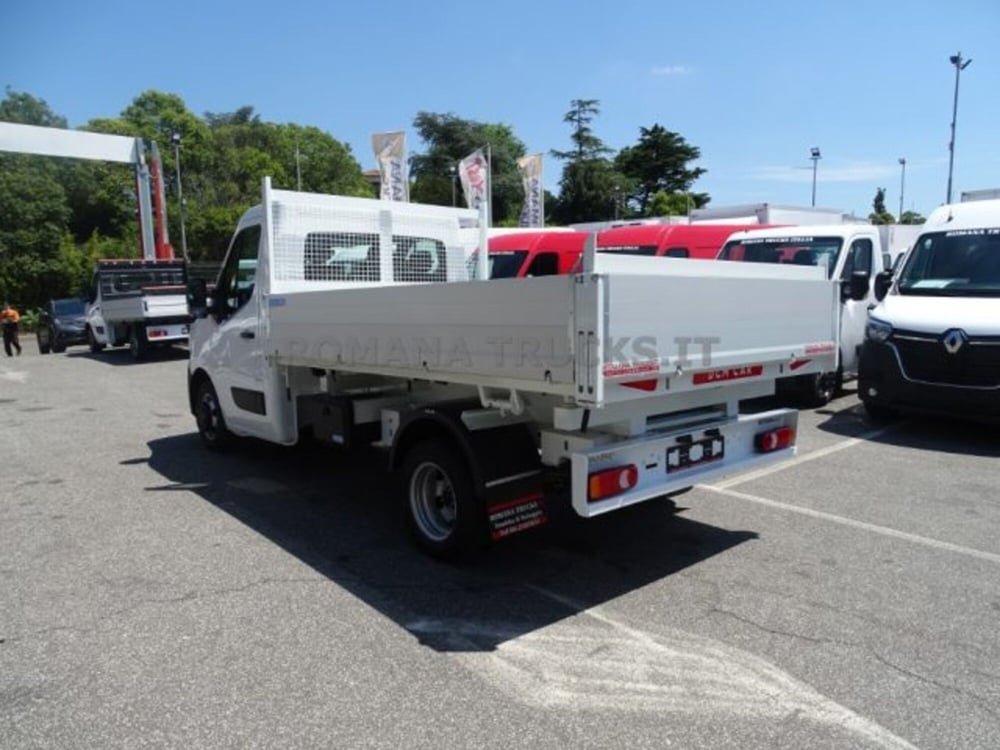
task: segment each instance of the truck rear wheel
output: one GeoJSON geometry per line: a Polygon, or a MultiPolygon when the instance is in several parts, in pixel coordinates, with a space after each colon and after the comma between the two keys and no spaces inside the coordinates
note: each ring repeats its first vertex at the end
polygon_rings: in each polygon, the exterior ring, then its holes
{"type": "Polygon", "coordinates": [[[408,523],[418,545],[428,554],[441,559],[452,559],[473,554],[485,546],[488,540],[485,508],[476,490],[469,469],[452,444],[445,440],[433,439],[417,443],[407,454],[402,465],[401,476],[408,523]]]}
{"type": "Polygon", "coordinates": [[[233,436],[226,426],[216,392],[212,384],[208,379],[204,377],[197,387],[195,397],[195,416],[200,437],[206,446],[214,450],[221,450],[227,447],[232,441],[233,436]]]}
{"type": "Polygon", "coordinates": [[[144,327],[135,325],[130,327],[129,334],[129,352],[132,358],[137,361],[144,359],[148,346],[144,327]]]}
{"type": "Polygon", "coordinates": [[[825,406],[833,399],[835,392],[834,378],[827,374],[806,375],[800,380],[802,405],[808,408],[819,408],[825,406]]]}

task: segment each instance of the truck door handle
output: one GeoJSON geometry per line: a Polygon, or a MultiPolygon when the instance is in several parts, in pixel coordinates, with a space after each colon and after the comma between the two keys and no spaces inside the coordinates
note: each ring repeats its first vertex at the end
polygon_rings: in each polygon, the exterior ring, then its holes
{"type": "Polygon", "coordinates": [[[252,330],[244,329],[239,334],[241,338],[246,339],[255,339],[255,334],[252,330]]]}

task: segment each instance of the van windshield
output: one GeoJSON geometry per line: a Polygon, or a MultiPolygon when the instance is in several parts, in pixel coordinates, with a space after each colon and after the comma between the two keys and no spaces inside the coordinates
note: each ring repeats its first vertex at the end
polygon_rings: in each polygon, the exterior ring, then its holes
{"type": "Polygon", "coordinates": [[[838,237],[787,236],[781,237],[753,238],[729,241],[723,248],[719,255],[720,260],[819,266],[826,265],[828,278],[832,277],[844,240],[838,237]]]}
{"type": "MultiPolygon", "coordinates": [[[[502,278],[512,278],[517,277],[529,253],[527,250],[506,250],[502,251],[491,251],[489,255],[489,262],[490,268],[489,279],[502,278]]],[[[478,250],[467,260],[469,277],[477,279],[478,265],[478,250]]]]}
{"type": "Polygon", "coordinates": [[[906,262],[899,277],[898,289],[901,294],[924,296],[975,296],[1000,297],[1000,227],[927,233],[920,236],[906,262]]]}

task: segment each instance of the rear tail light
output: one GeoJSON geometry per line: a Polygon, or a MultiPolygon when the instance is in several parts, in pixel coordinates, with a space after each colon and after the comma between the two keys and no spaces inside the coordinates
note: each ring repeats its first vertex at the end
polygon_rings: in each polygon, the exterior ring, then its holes
{"type": "Polygon", "coordinates": [[[634,465],[626,465],[604,470],[590,474],[588,478],[588,501],[593,502],[609,498],[628,491],[635,487],[638,482],[638,468],[634,465]]]}
{"type": "Polygon", "coordinates": [[[757,451],[763,453],[771,452],[787,448],[795,444],[796,433],[794,428],[786,426],[758,434],[755,438],[755,446],[757,451]]]}

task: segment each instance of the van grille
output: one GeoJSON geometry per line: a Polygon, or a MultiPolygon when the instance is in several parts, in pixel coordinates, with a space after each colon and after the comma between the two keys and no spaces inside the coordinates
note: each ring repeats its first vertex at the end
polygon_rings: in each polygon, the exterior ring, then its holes
{"type": "Polygon", "coordinates": [[[1000,337],[970,337],[955,354],[948,353],[942,340],[944,335],[932,336],[921,333],[912,333],[905,331],[895,331],[891,339],[899,358],[904,374],[910,379],[956,386],[987,388],[1000,387],[1000,337]]]}

